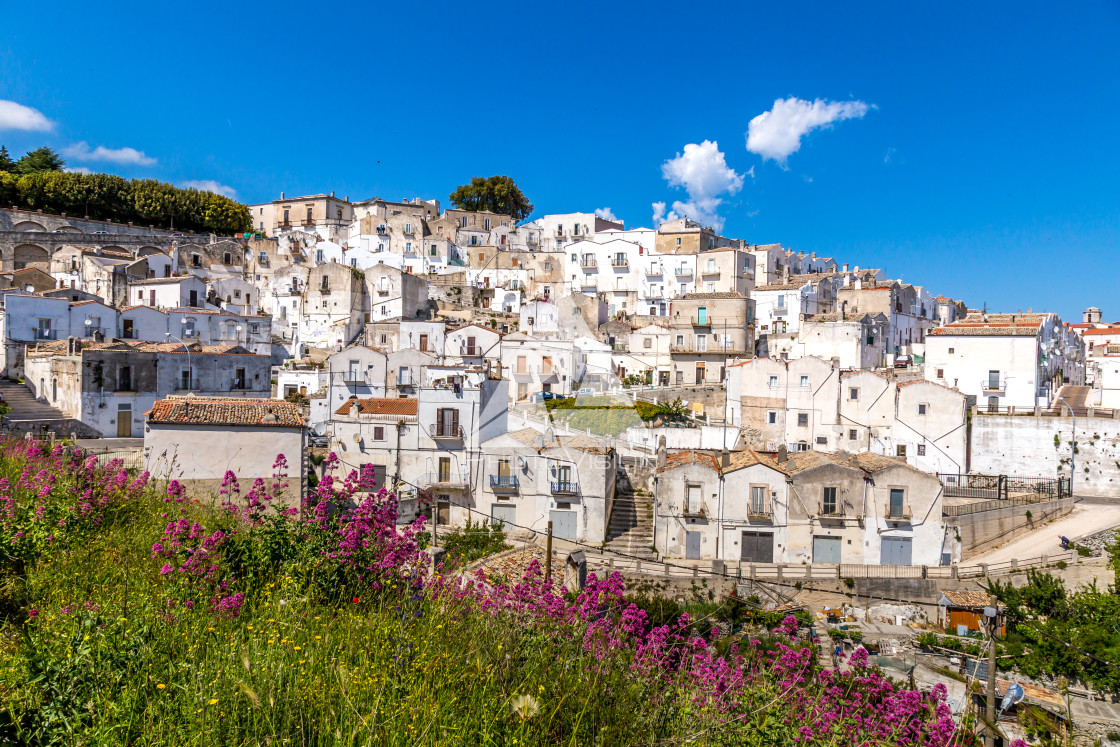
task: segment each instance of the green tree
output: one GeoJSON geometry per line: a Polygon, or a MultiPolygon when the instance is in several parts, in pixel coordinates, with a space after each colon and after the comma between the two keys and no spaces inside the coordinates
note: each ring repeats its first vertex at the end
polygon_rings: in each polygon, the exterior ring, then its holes
{"type": "Polygon", "coordinates": [[[19,204],[19,193],[17,180],[14,175],[7,172],[0,171],[0,205],[5,207],[19,204]]]}
{"type": "Polygon", "coordinates": [[[65,162],[57,152],[46,146],[27,152],[15,165],[16,174],[28,174],[47,171],[61,171],[65,162]]]}
{"type": "Polygon", "coordinates": [[[468,185],[459,185],[449,198],[453,206],[459,209],[474,211],[490,211],[511,216],[515,222],[521,222],[531,214],[534,207],[510,177],[497,175],[489,177],[474,177],[468,185]]]}
{"type": "Polygon", "coordinates": [[[14,171],[15,163],[11,158],[6,146],[0,145],[0,172],[10,172],[14,171]]]}

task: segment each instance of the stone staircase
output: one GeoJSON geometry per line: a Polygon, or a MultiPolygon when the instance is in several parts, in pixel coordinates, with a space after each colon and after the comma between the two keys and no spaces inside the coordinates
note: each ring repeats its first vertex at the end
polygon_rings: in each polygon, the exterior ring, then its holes
{"type": "Polygon", "coordinates": [[[25,385],[4,379],[0,383],[0,395],[12,411],[2,419],[6,431],[15,435],[30,433],[37,435],[50,431],[60,436],[73,434],[79,437],[101,437],[100,433],[81,422],[68,417],[60,410],[44,401],[37,399],[25,385]]]}
{"type": "Polygon", "coordinates": [[[1050,410],[1056,414],[1068,416],[1071,406],[1076,417],[1087,415],[1089,406],[1089,399],[1091,392],[1091,387],[1085,386],[1075,386],[1066,384],[1060,388],[1053,399],[1050,410]]]}
{"type": "Polygon", "coordinates": [[[616,475],[615,497],[609,521],[608,535],[606,545],[607,550],[622,553],[649,560],[656,560],[657,556],[653,549],[653,508],[652,497],[645,495],[636,495],[628,476],[623,470],[616,475]]]}

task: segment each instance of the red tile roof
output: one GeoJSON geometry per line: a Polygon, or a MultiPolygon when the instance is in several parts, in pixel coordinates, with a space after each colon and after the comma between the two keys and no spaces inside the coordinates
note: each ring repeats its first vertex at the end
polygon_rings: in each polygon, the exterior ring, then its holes
{"type": "Polygon", "coordinates": [[[206,398],[186,396],[156,401],[147,416],[149,423],[276,427],[302,427],[305,423],[295,404],[278,400],[210,397],[206,398]]]}
{"type": "Polygon", "coordinates": [[[1107,328],[1096,328],[1084,330],[1081,334],[1082,336],[1099,335],[1120,335],[1120,328],[1116,327],[1109,327],[1107,328]]]}
{"type": "Polygon", "coordinates": [[[348,401],[335,411],[335,414],[342,415],[348,414],[352,403],[356,401],[359,406],[359,414],[368,415],[401,415],[416,416],[418,412],[418,403],[416,399],[398,398],[370,398],[366,399],[352,399],[348,401]]]}

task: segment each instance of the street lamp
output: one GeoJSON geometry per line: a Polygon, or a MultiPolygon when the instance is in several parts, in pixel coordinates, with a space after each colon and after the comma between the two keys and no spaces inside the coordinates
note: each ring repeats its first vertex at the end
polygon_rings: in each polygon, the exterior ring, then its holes
{"type": "Polygon", "coordinates": [[[1057,399],[1065,404],[1069,409],[1071,417],[1072,434],[1071,439],[1071,453],[1070,462],[1071,468],[1070,489],[1071,497],[1075,496],[1074,485],[1074,480],[1076,475],[1075,466],[1076,440],[1076,420],[1074,410],[1064,397],[1059,396],[1057,399]]]}
{"type": "Polygon", "coordinates": [[[186,351],[188,366],[188,372],[187,391],[190,392],[193,384],[193,370],[190,363],[190,353],[189,346],[180,338],[173,335],[169,332],[165,332],[165,336],[169,339],[175,339],[181,343],[186,351]]]}

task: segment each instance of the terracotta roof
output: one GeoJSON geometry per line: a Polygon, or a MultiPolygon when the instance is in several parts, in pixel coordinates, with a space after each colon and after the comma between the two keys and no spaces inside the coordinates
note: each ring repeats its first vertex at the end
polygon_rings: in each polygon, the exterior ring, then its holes
{"type": "Polygon", "coordinates": [[[359,414],[366,415],[393,415],[416,416],[418,412],[418,403],[417,399],[397,398],[374,398],[360,399],[352,398],[335,411],[335,414],[342,415],[349,414],[352,403],[357,402],[359,406],[359,414]]]}
{"type": "Polygon", "coordinates": [[[984,592],[974,591],[951,591],[941,590],[940,593],[951,605],[961,607],[982,607],[991,606],[996,602],[993,598],[984,592]]]}
{"type": "Polygon", "coordinates": [[[746,297],[736,292],[730,291],[723,292],[701,293],[689,293],[682,296],[681,300],[698,300],[721,299],[745,299],[746,297]]]}
{"type": "Polygon", "coordinates": [[[566,436],[554,435],[554,439],[550,442],[545,435],[531,428],[524,428],[517,431],[509,432],[508,436],[528,446],[537,447],[537,439],[540,438],[543,444],[543,448],[572,448],[590,453],[605,454],[609,452],[610,448],[604,445],[605,441],[596,436],[590,436],[585,434],[576,436],[566,436]]]}
{"type": "Polygon", "coordinates": [[[162,278],[145,278],[133,281],[132,285],[137,286],[139,285],[166,284],[180,283],[186,280],[196,280],[201,281],[198,277],[191,275],[162,278]]]}
{"type": "Polygon", "coordinates": [[[811,469],[827,464],[857,469],[867,473],[873,473],[894,467],[905,467],[919,471],[907,464],[904,460],[868,452],[851,453],[847,452],[828,452],[812,450],[789,453],[788,461],[783,467],[791,474],[811,469]]]}
{"type": "Polygon", "coordinates": [[[155,402],[147,417],[149,423],[277,427],[302,427],[305,422],[299,413],[298,406],[292,403],[268,399],[206,398],[186,396],[165,399],[155,402]]]}
{"type": "Polygon", "coordinates": [[[709,453],[690,451],[685,451],[666,455],[666,464],[658,468],[657,472],[663,472],[691,464],[699,464],[718,472],[719,468],[717,459],[709,453]]]}
{"type": "Polygon", "coordinates": [[[933,329],[928,332],[928,336],[1034,336],[1038,334],[1039,323],[1018,323],[1013,326],[1009,324],[976,324],[954,323],[942,327],[933,329]]]}
{"type": "Polygon", "coordinates": [[[1099,328],[1087,329],[1081,333],[1082,336],[1099,335],[1120,335],[1120,328],[1116,327],[1110,327],[1108,328],[1099,328]]]}
{"type": "Polygon", "coordinates": [[[699,451],[682,451],[666,455],[666,464],[658,468],[658,472],[666,471],[690,464],[699,464],[718,472],[725,474],[759,464],[780,471],[785,472],[774,459],[749,449],[729,451],[728,458],[729,463],[727,467],[722,467],[722,456],[717,453],[711,453],[699,451]]]}

